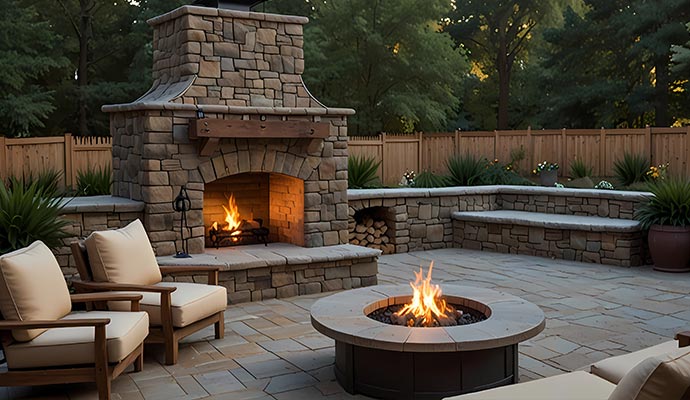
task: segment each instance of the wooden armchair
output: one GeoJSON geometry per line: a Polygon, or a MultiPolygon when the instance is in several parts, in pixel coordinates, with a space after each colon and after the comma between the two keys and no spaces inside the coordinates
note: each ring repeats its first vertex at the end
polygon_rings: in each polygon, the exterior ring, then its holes
{"type": "Polygon", "coordinates": [[[111,382],[133,363],[135,372],[143,369],[143,342],[148,333],[148,314],[138,311],[141,295],[130,293],[99,293],[70,295],[60,268],[50,250],[41,242],[35,242],[31,246],[0,257],[0,303],[4,320],[0,321],[0,337],[6,360],[8,371],[0,374],[0,386],[24,386],[88,382],[96,382],[99,400],[111,399],[111,382]],[[115,301],[128,302],[131,312],[71,312],[72,304],[115,301]]]}
{"type": "MultiPolygon", "coordinates": [[[[142,295],[141,309],[149,313],[150,321],[150,333],[146,340],[150,343],[162,343],[165,347],[165,363],[169,365],[177,363],[179,341],[184,338],[212,324],[215,330],[215,338],[219,339],[224,337],[224,311],[227,306],[227,293],[226,288],[218,285],[218,268],[198,266],[180,267],[160,267],[157,263],[142,224],[138,220],[119,230],[95,232],[84,241],[72,243],[71,248],[81,280],[73,282],[75,290],[82,293],[101,291],[134,292],[142,295]],[[208,285],[203,284],[176,282],[162,282],[162,274],[204,274],[208,274],[208,285]],[[93,262],[93,258],[97,259],[97,264],[93,262]]],[[[109,301],[105,306],[111,310],[122,310],[124,306],[118,302],[109,301]]]]}

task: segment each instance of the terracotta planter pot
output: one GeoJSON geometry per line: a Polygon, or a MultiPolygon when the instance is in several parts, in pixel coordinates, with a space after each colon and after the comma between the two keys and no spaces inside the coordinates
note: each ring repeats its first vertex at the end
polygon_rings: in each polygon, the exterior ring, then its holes
{"type": "Polygon", "coordinates": [[[547,170],[543,170],[545,171],[541,171],[539,176],[540,178],[540,182],[541,186],[554,187],[557,182],[558,178],[558,170],[553,170],[549,171],[547,170]]]}
{"type": "Polygon", "coordinates": [[[686,272],[690,271],[690,227],[679,227],[656,225],[650,227],[648,238],[650,251],[654,264],[654,269],[667,272],[686,272]]]}

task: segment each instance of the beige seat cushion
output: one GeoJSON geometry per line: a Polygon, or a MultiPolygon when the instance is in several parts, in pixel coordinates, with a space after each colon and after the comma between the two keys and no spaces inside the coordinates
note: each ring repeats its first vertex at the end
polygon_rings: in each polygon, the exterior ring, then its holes
{"type": "MultiPolygon", "coordinates": [[[[29,342],[12,344],[5,349],[6,356],[9,368],[37,368],[89,364],[94,364],[94,327],[76,327],[74,328],[56,328],[47,330],[41,335],[29,342]]],[[[121,361],[141,344],[148,334],[148,315],[144,312],[107,312],[95,311],[93,312],[77,312],[67,315],[63,319],[109,318],[111,322],[106,326],[108,361],[114,363],[121,361]]]]}
{"type": "MultiPolygon", "coordinates": [[[[0,310],[7,321],[57,320],[71,312],[71,302],[69,292],[61,270],[56,259],[48,247],[40,241],[36,241],[28,247],[0,256],[0,310]]],[[[31,330],[13,330],[13,338],[18,341],[30,341],[46,330],[40,329],[31,330]]]]}
{"type": "Polygon", "coordinates": [[[603,379],[582,371],[569,373],[518,384],[447,398],[455,400],[607,400],[616,386],[603,379]]]}
{"type": "MultiPolygon", "coordinates": [[[[172,318],[173,326],[179,328],[187,326],[204,318],[226,309],[227,305],[227,291],[225,287],[221,286],[191,283],[175,282],[160,282],[155,286],[174,287],[178,289],[171,294],[172,318]]],[[[140,304],[141,310],[149,312],[151,326],[161,326],[160,301],[160,294],[149,292],[136,292],[143,296],[140,304]]],[[[114,310],[127,310],[130,303],[122,302],[109,302],[109,309],[114,310]]]]}
{"type": "Polygon", "coordinates": [[[162,278],[159,267],[149,240],[141,221],[136,220],[123,228],[116,230],[94,232],[84,241],[93,275],[93,279],[98,282],[111,282],[115,283],[148,285],[160,282],[162,278]]]}
{"type": "Polygon", "coordinates": [[[671,353],[648,358],[635,366],[630,372],[623,377],[610,397],[609,400],[681,400],[690,387],[690,348],[682,348],[671,353]]]}
{"type": "Polygon", "coordinates": [[[679,349],[677,341],[672,340],[647,348],[627,354],[608,358],[592,364],[590,368],[592,374],[594,374],[617,385],[623,377],[638,364],[648,358],[673,352],[679,349]]]}

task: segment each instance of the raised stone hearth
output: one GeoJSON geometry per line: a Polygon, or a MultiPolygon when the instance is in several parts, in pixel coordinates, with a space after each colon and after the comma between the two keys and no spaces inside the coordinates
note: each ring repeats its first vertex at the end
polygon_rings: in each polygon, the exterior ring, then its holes
{"type": "Polygon", "coordinates": [[[147,21],[154,28],[153,51],[153,87],[139,99],[128,104],[106,106],[102,109],[110,114],[113,144],[114,195],[144,202],[143,220],[157,255],[171,255],[183,248],[179,227],[181,214],[173,211],[172,202],[183,184],[187,186],[192,208],[187,214],[188,229],[183,232],[191,254],[201,254],[206,249],[212,216],[217,214],[219,198],[231,194],[242,199],[246,212],[241,217],[248,220],[252,214],[263,220],[271,232],[270,240],[314,247],[344,244],[348,242],[347,167],[347,118],[354,110],[326,108],[310,95],[301,78],[304,69],[303,26],[308,18],[200,7],[186,6],[147,21]],[[259,192],[246,185],[247,174],[266,185],[267,191],[259,192]]]}
{"type": "MultiPolygon", "coordinates": [[[[189,265],[218,266],[220,270],[219,278],[220,284],[228,288],[229,303],[236,303],[288,297],[375,285],[377,281],[378,266],[377,261],[380,251],[357,246],[343,245],[307,249],[283,243],[276,243],[266,247],[259,245],[231,247],[217,250],[209,249],[203,254],[182,260],[167,256],[158,258],[159,265],[189,265]]],[[[206,282],[206,276],[166,277],[169,280],[206,282]]]]}

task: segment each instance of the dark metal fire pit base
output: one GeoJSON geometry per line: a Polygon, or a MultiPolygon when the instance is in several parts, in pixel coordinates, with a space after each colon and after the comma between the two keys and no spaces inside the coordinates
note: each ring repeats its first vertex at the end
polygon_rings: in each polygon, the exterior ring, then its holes
{"type": "Polygon", "coordinates": [[[376,286],[351,290],[320,299],[311,306],[311,322],[317,331],[335,340],[335,374],[339,383],[351,394],[358,393],[384,399],[437,399],[491,388],[518,382],[518,344],[539,334],[545,327],[544,313],[535,305],[512,295],[487,289],[452,285],[442,285],[443,297],[447,302],[484,314],[487,320],[465,325],[426,328],[389,325],[367,317],[371,312],[389,306],[409,303],[412,297],[409,285],[376,286]]]}
{"type": "Polygon", "coordinates": [[[518,360],[517,344],[483,350],[435,353],[421,353],[399,352],[362,347],[336,341],[335,375],[342,387],[350,394],[360,394],[383,399],[399,400],[416,399],[439,399],[450,396],[492,388],[517,382],[518,360]]]}

